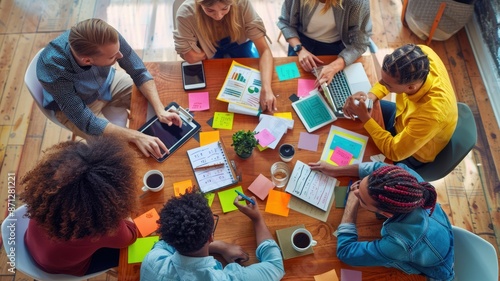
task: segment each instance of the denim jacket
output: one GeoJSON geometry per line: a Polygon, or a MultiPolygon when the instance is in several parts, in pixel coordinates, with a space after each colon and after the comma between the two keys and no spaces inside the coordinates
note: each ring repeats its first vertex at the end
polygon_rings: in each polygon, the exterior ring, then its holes
{"type": "MultiPolygon", "coordinates": [[[[434,211],[429,217],[429,211],[422,208],[415,209],[412,213],[395,215],[385,221],[381,230],[381,239],[373,241],[358,241],[356,225],[351,223],[342,223],[338,229],[337,257],[344,262],[352,266],[381,266],[397,268],[409,274],[421,274],[437,280],[452,280],[454,276],[453,264],[454,260],[453,235],[450,222],[440,206],[436,204],[434,211]]],[[[378,168],[388,164],[380,163],[362,163],[359,167],[359,177],[363,178],[378,168]]],[[[424,180],[404,164],[397,164],[413,175],[420,181],[424,180]]]]}

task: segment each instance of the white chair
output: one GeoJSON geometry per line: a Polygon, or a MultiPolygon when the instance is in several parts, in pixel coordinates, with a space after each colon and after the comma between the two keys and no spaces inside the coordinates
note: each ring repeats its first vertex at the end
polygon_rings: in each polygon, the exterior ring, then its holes
{"type": "Polygon", "coordinates": [[[455,281],[479,280],[484,281],[497,281],[499,276],[497,254],[493,245],[479,236],[469,231],[456,226],[452,226],[452,230],[454,235],[454,247],[455,263],[454,267],[455,271],[455,281]]]}
{"type": "Polygon", "coordinates": [[[34,279],[44,281],[44,280],[51,281],[73,281],[84,280],[98,276],[106,273],[108,270],[103,271],[79,277],[65,274],[50,274],[43,271],[36,265],[29,252],[28,252],[24,243],[24,236],[28,226],[29,218],[25,217],[27,209],[25,204],[14,211],[12,216],[8,216],[2,223],[1,229],[3,245],[7,255],[10,253],[10,248],[15,247],[15,263],[16,269],[34,279]],[[15,244],[9,245],[9,237],[15,237],[15,244]]]}

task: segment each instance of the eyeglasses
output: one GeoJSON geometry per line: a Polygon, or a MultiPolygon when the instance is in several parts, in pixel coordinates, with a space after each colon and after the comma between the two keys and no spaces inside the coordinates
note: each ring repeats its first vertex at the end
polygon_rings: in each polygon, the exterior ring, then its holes
{"type": "Polygon", "coordinates": [[[213,214],[214,224],[213,230],[213,234],[215,234],[215,231],[219,220],[219,216],[217,214],[213,214]]]}

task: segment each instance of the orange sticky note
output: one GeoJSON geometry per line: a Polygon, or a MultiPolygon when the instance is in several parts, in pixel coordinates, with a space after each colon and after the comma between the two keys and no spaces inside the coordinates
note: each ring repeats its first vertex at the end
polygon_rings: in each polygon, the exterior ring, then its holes
{"type": "Polygon", "coordinates": [[[270,190],[267,201],[265,212],[287,217],[289,212],[288,204],[290,200],[291,196],[291,194],[275,190],[270,190]]]}
{"type": "Polygon", "coordinates": [[[187,192],[191,192],[192,190],[193,185],[191,180],[186,180],[174,183],[173,182],[174,191],[174,195],[177,197],[187,192]]]}
{"type": "Polygon", "coordinates": [[[314,276],[314,280],[317,281],[339,281],[335,268],[331,270],[326,272],[322,274],[316,275],[314,276]]]}
{"type": "Polygon", "coordinates": [[[216,130],[213,131],[201,132],[200,133],[200,146],[203,146],[214,142],[219,141],[220,137],[220,132],[216,130]]]}
{"type": "Polygon", "coordinates": [[[155,208],[152,208],[152,209],[132,220],[135,222],[135,223],[142,237],[145,237],[149,235],[158,229],[157,219],[158,221],[159,219],[159,215],[155,208]]]}

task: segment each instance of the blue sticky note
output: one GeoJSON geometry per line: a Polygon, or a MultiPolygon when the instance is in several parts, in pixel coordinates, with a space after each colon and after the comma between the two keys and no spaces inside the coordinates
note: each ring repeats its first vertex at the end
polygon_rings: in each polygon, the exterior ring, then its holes
{"type": "Polygon", "coordinates": [[[300,77],[299,69],[298,68],[296,62],[292,62],[290,63],[285,64],[277,66],[276,65],[276,70],[279,80],[279,81],[283,81],[292,79],[300,77]]]}
{"type": "Polygon", "coordinates": [[[358,158],[363,145],[338,135],[335,135],[330,146],[330,150],[335,150],[336,147],[339,147],[347,151],[353,155],[353,158],[358,158]]]}

